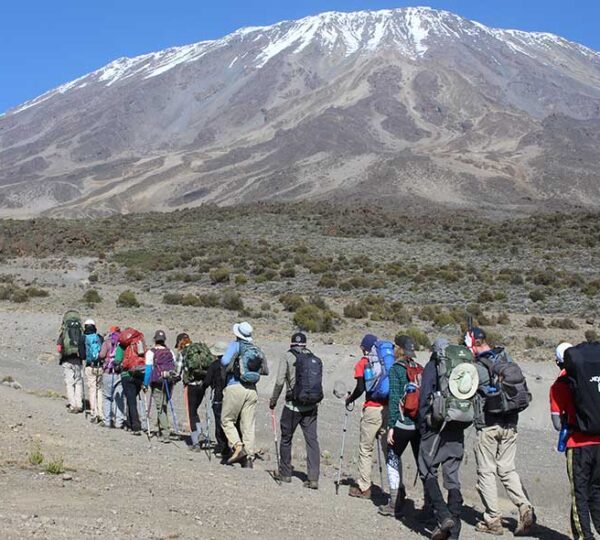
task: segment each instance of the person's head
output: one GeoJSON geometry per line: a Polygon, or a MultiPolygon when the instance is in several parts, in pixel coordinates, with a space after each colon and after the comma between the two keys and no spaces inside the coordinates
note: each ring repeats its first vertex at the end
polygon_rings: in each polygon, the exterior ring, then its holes
{"type": "Polygon", "coordinates": [[[292,335],[291,340],[291,346],[294,347],[305,347],[307,343],[307,337],[304,333],[300,332],[297,332],[292,335]]]}
{"type": "Polygon", "coordinates": [[[416,346],[414,340],[410,336],[404,335],[397,335],[394,340],[396,347],[396,354],[397,358],[402,358],[406,357],[415,358],[416,356],[416,346]]]}
{"type": "Polygon", "coordinates": [[[430,359],[436,361],[440,358],[443,357],[446,347],[448,347],[449,343],[448,339],[444,338],[438,338],[434,340],[434,341],[431,347],[432,354],[430,359]]]}
{"type": "Polygon", "coordinates": [[[175,349],[180,350],[192,343],[191,339],[187,333],[181,333],[177,335],[176,340],[175,349]]]}
{"type": "Polygon", "coordinates": [[[214,344],[210,346],[210,351],[212,355],[219,359],[224,355],[226,351],[228,346],[226,342],[220,341],[219,341],[214,344]]]}
{"type": "Polygon", "coordinates": [[[84,321],[84,330],[87,331],[95,331],[96,329],[96,324],[94,320],[90,318],[89,318],[84,321]]]}
{"type": "Polygon", "coordinates": [[[470,332],[473,340],[472,347],[472,351],[475,356],[482,353],[490,350],[490,346],[487,342],[487,337],[485,332],[482,328],[478,327],[473,327],[470,332]]]}
{"type": "Polygon", "coordinates": [[[162,330],[157,330],[154,335],[154,342],[156,345],[165,346],[166,340],[166,335],[164,331],[162,330]]]}
{"type": "Polygon", "coordinates": [[[564,355],[567,349],[573,347],[572,343],[564,342],[559,344],[556,348],[555,354],[555,358],[557,366],[562,369],[564,364],[564,355]]]}
{"type": "Polygon", "coordinates": [[[115,325],[109,327],[109,333],[113,334],[114,333],[120,333],[121,330],[119,326],[115,325]]]}
{"type": "Polygon", "coordinates": [[[233,333],[239,341],[240,340],[250,342],[254,341],[252,337],[253,330],[252,326],[248,322],[244,322],[233,324],[233,333]]]}
{"type": "Polygon", "coordinates": [[[366,334],[362,339],[360,343],[360,347],[364,354],[370,352],[373,347],[378,340],[377,336],[376,336],[372,334],[366,334]]]}

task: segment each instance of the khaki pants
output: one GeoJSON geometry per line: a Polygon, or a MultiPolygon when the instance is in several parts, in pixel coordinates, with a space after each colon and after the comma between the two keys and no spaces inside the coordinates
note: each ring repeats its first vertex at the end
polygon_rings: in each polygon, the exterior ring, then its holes
{"type": "Polygon", "coordinates": [[[484,428],[478,432],[475,454],[477,469],[477,488],[485,508],[484,519],[488,523],[502,516],[498,504],[496,477],[500,479],[511,501],[520,509],[523,505],[527,506],[531,505],[525,493],[515,466],[516,453],[517,431],[513,428],[504,428],[500,426],[493,426],[484,428]]]}
{"type": "MultiPolygon", "coordinates": [[[[358,473],[358,485],[362,492],[371,487],[371,479],[373,456],[377,436],[387,422],[387,415],[388,411],[387,407],[379,406],[381,407],[365,407],[362,412],[360,424],[359,454],[358,473]]],[[[386,454],[386,440],[383,436],[381,440],[383,448],[384,457],[386,454]]]]}
{"type": "Polygon", "coordinates": [[[103,402],[103,369],[100,367],[96,367],[86,366],[84,371],[88,392],[87,396],[90,404],[90,409],[91,417],[99,420],[103,420],[103,410],[102,406],[103,402]]]}
{"type": "Polygon", "coordinates": [[[64,361],[62,364],[64,373],[64,377],[67,393],[68,402],[72,410],[82,410],[83,406],[83,390],[82,367],[80,361],[76,362],[64,361]]]}
{"type": "Polygon", "coordinates": [[[255,452],[255,425],[256,407],[258,400],[257,390],[253,387],[248,387],[241,384],[231,384],[226,387],[224,391],[221,417],[222,427],[231,447],[233,447],[243,441],[246,451],[249,456],[253,456],[255,452]],[[239,417],[241,437],[236,427],[236,423],[239,417]]]}

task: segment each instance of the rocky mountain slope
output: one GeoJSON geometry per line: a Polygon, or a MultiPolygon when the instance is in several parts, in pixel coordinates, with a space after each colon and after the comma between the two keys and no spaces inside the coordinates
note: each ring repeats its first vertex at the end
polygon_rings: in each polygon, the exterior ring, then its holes
{"type": "Polygon", "coordinates": [[[208,202],[227,204],[258,200],[337,199],[413,204],[432,203],[470,207],[537,208],[563,204],[599,206],[600,161],[596,152],[600,138],[600,54],[551,34],[492,29],[449,13],[421,7],[372,12],[328,13],[260,28],[243,28],[223,38],[116,61],[96,71],[49,92],[0,116],[0,215],[21,217],[43,213],[68,216],[178,208],[208,202]]]}

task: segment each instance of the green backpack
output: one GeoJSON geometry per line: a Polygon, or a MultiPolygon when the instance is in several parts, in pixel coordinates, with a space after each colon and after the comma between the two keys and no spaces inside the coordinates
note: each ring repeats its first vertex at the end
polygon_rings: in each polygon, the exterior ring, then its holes
{"type": "Polygon", "coordinates": [[[438,381],[438,391],[433,395],[432,410],[432,426],[442,430],[447,424],[462,425],[465,429],[473,422],[475,414],[473,400],[479,384],[479,380],[472,353],[467,347],[460,345],[447,345],[442,355],[438,355],[436,365],[438,381]]]}
{"type": "Polygon", "coordinates": [[[206,344],[201,342],[189,344],[184,350],[183,355],[183,381],[185,385],[191,382],[197,382],[203,380],[206,375],[209,366],[214,362],[215,358],[206,344]]]}
{"type": "Polygon", "coordinates": [[[79,345],[80,339],[83,333],[83,328],[80,315],[77,311],[71,310],[64,314],[62,323],[61,332],[62,349],[61,354],[63,358],[76,355],[79,355],[79,345]]]}

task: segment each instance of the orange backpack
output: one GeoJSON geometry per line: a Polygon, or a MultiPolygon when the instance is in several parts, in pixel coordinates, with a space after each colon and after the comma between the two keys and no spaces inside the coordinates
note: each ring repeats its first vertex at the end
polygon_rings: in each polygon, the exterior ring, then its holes
{"type": "Polygon", "coordinates": [[[405,368],[407,373],[408,383],[403,397],[400,401],[400,409],[402,414],[412,420],[416,420],[419,411],[420,391],[421,387],[422,375],[424,368],[418,363],[411,359],[405,359],[398,363],[405,368]]]}

